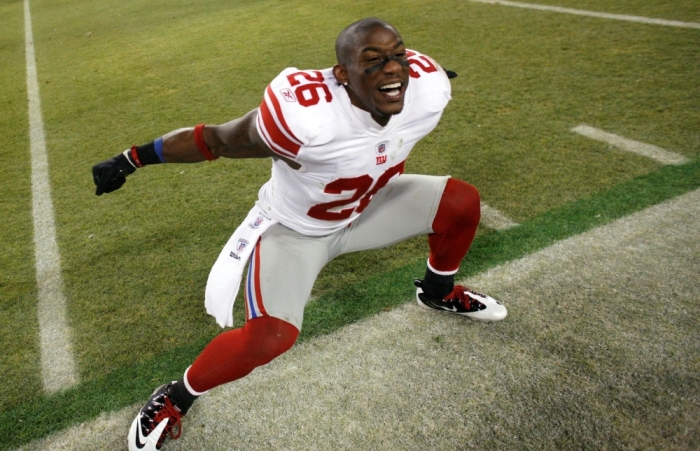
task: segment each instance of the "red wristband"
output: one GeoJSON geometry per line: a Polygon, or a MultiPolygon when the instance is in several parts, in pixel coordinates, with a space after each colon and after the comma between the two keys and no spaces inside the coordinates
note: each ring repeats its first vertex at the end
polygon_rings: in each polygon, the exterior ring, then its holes
{"type": "Polygon", "coordinates": [[[130,150],[130,155],[134,162],[135,166],[139,168],[143,166],[142,162],[141,162],[137,152],[137,146],[132,146],[130,150]]]}
{"type": "Polygon", "coordinates": [[[205,124],[200,124],[194,127],[194,138],[198,149],[205,158],[210,161],[217,159],[218,157],[214,156],[204,140],[203,131],[205,124]]]}

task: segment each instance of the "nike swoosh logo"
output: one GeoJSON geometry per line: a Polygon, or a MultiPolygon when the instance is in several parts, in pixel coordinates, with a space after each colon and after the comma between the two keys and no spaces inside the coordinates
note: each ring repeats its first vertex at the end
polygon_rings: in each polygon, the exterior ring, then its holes
{"type": "Polygon", "coordinates": [[[453,306],[447,306],[443,303],[437,303],[425,298],[421,293],[420,300],[427,306],[437,309],[444,310],[450,312],[458,312],[457,308],[453,306]]]}
{"type": "Polygon", "coordinates": [[[166,418],[158,424],[158,426],[147,436],[143,438],[140,422],[137,425],[137,434],[136,447],[139,449],[144,449],[147,445],[151,445],[145,451],[156,451],[157,442],[163,432],[167,426],[169,419],[170,418],[166,418]]]}

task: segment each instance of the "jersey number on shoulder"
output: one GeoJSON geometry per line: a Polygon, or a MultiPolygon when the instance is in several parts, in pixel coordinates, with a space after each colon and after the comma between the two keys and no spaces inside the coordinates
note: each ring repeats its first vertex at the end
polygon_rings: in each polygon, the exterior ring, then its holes
{"type": "Polygon", "coordinates": [[[367,207],[373,196],[391,180],[394,176],[402,174],[404,170],[404,161],[386,170],[376,181],[372,187],[374,180],[368,175],[363,175],[358,177],[338,179],[326,185],[324,192],[328,194],[340,194],[343,192],[354,191],[353,195],[349,198],[318,204],[310,208],[307,214],[311,217],[321,220],[341,220],[349,218],[355,212],[359,214],[367,207]],[[330,211],[355,202],[360,199],[358,206],[335,211],[330,211]]]}
{"type": "Polygon", "coordinates": [[[407,51],[406,54],[408,58],[410,69],[409,75],[413,78],[418,78],[421,76],[420,72],[414,69],[414,67],[419,68],[422,72],[427,73],[437,72],[438,70],[434,62],[428,57],[424,55],[416,56],[417,54],[411,51],[407,51]]]}
{"type": "Polygon", "coordinates": [[[308,72],[300,71],[287,76],[290,86],[295,87],[294,92],[298,101],[302,106],[307,107],[315,105],[319,103],[321,99],[322,94],[326,102],[331,102],[333,98],[329,88],[324,82],[324,77],[320,71],[310,71],[308,72]]]}

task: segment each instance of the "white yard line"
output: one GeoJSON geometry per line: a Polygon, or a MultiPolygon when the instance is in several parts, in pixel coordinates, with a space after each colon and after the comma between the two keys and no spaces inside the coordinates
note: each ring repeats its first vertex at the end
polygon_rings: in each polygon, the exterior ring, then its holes
{"type": "Polygon", "coordinates": [[[545,5],[534,4],[497,0],[469,0],[475,2],[500,5],[530,9],[570,14],[600,18],[627,21],[641,23],[676,27],[700,29],[700,23],[677,21],[626,15],[597,12],[545,5]]]}
{"type": "Polygon", "coordinates": [[[32,170],[32,203],[33,209],[36,273],[38,289],[38,316],[40,331],[41,358],[43,383],[45,391],[50,393],[71,387],[79,381],[76,372],[70,330],[66,317],[66,301],[63,291],[60,263],[60,256],[57,243],[49,179],[48,164],[34,50],[29,0],[24,0],[27,79],[32,170]]]}
{"type": "Polygon", "coordinates": [[[678,154],[653,145],[635,141],[585,125],[580,125],[571,129],[574,132],[589,138],[609,144],[619,149],[630,152],[653,159],[665,165],[679,165],[687,163],[689,160],[683,156],[678,154]]]}
{"type": "Polygon", "coordinates": [[[497,230],[504,230],[519,225],[498,210],[483,203],[481,205],[481,224],[489,228],[497,230]]]}

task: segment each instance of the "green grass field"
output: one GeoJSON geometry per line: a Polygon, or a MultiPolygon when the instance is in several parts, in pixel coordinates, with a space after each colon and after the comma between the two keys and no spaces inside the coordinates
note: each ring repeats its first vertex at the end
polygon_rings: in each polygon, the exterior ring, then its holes
{"type": "MultiPolygon", "coordinates": [[[[378,16],[396,25],[406,43],[460,74],[453,82],[453,98],[438,128],[417,146],[407,164],[407,173],[449,174],[478,186],[483,200],[522,225],[502,232],[482,227],[459,275],[470,275],[699,187],[700,183],[700,30],[650,25],[504,7],[457,0],[371,2],[362,0],[343,5],[330,1],[182,1],[94,0],[90,2],[33,0],[30,5],[63,278],[81,383],[68,391],[46,396],[42,387],[32,222],[23,3],[0,0],[0,178],[2,227],[0,265],[0,369],[0,449],[8,449],[95,416],[145,399],[155,385],[177,377],[219,329],[202,307],[206,277],[223,244],[248,211],[269,173],[269,160],[225,161],[195,165],[170,165],[140,169],[118,193],[95,197],[90,167],[134,144],[145,143],[171,130],[203,122],[220,124],[257,107],[266,84],[285,67],[322,68],[334,65],[333,43],[338,32],[351,22],[366,16],[378,16]],[[691,159],[689,164],[669,167],[570,132],[571,128],[584,123],[637,141],[653,144],[691,159]]],[[[388,249],[344,256],[331,263],[319,277],[300,340],[318,336],[411,299],[411,278],[421,276],[427,250],[423,239],[415,239],[388,249]]],[[[542,4],[691,22],[700,22],[700,3],[691,0],[665,1],[537,0],[542,4]]],[[[242,304],[237,302],[236,322],[242,324],[242,304]]]]}

